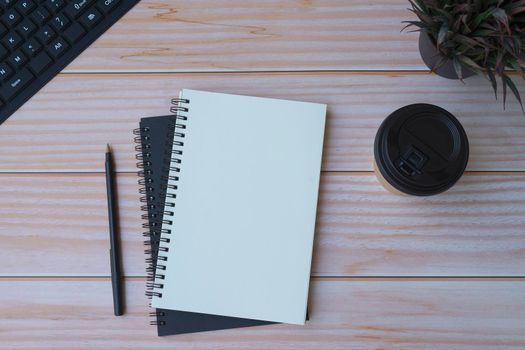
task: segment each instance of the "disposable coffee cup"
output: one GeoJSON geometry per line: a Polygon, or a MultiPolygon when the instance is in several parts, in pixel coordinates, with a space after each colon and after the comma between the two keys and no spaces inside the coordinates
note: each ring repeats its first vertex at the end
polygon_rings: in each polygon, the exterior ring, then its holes
{"type": "Polygon", "coordinates": [[[464,172],[469,158],[469,144],[465,130],[456,118],[449,112],[439,107],[428,104],[414,104],[399,109],[386,118],[380,127],[375,138],[374,151],[374,168],[378,179],[384,187],[392,193],[417,196],[429,196],[438,194],[448,190],[460,179],[464,172]]]}

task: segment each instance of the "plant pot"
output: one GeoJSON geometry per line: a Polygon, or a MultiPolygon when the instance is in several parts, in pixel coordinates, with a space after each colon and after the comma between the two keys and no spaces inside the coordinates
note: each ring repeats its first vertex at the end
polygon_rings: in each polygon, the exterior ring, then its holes
{"type": "MultiPolygon", "coordinates": [[[[432,70],[436,64],[440,62],[442,56],[437,49],[435,44],[429,35],[425,32],[421,32],[419,39],[419,48],[421,56],[424,62],[428,68],[432,70]]],[[[434,71],[438,75],[445,78],[450,79],[459,79],[455,71],[454,66],[452,61],[447,60],[443,65],[434,71]]],[[[467,78],[476,74],[476,73],[468,69],[463,67],[462,72],[463,78],[467,78]]]]}

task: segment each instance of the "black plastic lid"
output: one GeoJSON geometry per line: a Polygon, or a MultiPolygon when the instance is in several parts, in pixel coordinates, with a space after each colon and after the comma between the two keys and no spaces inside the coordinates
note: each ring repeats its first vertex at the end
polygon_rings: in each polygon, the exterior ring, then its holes
{"type": "Polygon", "coordinates": [[[434,195],[446,191],[458,181],[464,172],[468,161],[469,153],[469,146],[467,136],[463,128],[457,119],[447,111],[439,107],[428,104],[414,104],[399,109],[386,118],[380,127],[376,136],[374,149],[377,167],[385,179],[395,188],[402,192],[413,195],[422,196],[434,195]]]}

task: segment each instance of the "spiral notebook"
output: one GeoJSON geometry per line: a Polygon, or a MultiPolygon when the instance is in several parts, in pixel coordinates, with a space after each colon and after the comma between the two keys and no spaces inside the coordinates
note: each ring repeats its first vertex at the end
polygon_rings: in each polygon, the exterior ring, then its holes
{"type": "MultiPolygon", "coordinates": [[[[173,116],[141,118],[140,127],[134,131],[136,138],[135,138],[138,163],[140,191],[143,195],[141,198],[144,222],[143,226],[146,230],[144,234],[148,266],[148,289],[151,289],[155,271],[160,239],[160,230],[165,197],[169,164],[164,166],[170,158],[170,143],[173,138],[172,126],[175,120],[173,116]]],[[[157,327],[158,336],[162,336],[254,326],[272,324],[269,322],[197,313],[159,309],[155,309],[150,315],[153,319],[150,323],[157,327]]]]}
{"type": "Polygon", "coordinates": [[[158,308],[275,322],[305,324],[307,303],[326,112],[326,105],[301,102],[222,94],[191,90],[183,90],[178,98],[165,203],[154,280],[151,284],[152,305],[158,308]]]}

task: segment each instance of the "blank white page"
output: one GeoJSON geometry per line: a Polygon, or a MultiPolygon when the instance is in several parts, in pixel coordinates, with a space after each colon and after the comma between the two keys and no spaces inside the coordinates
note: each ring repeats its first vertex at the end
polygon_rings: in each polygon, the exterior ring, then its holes
{"type": "Polygon", "coordinates": [[[152,306],[161,308],[297,324],[305,323],[324,133],[326,105],[282,100],[183,90],[180,97],[189,100],[189,111],[181,114],[187,116],[186,129],[176,129],[185,133],[185,138],[175,137],[175,141],[184,141],[183,147],[173,146],[183,151],[180,165],[172,161],[172,167],[180,167],[180,172],[171,171],[169,175],[179,177],[178,181],[170,181],[178,188],[167,191],[177,197],[166,199],[176,207],[167,207],[165,211],[173,211],[173,216],[164,216],[165,222],[162,237],[171,241],[160,245],[170,250],[159,255],[167,257],[167,261],[158,262],[167,270],[157,270],[157,274],[165,275],[165,279],[155,279],[164,287],[153,290],[163,296],[153,296],[152,306]]]}

